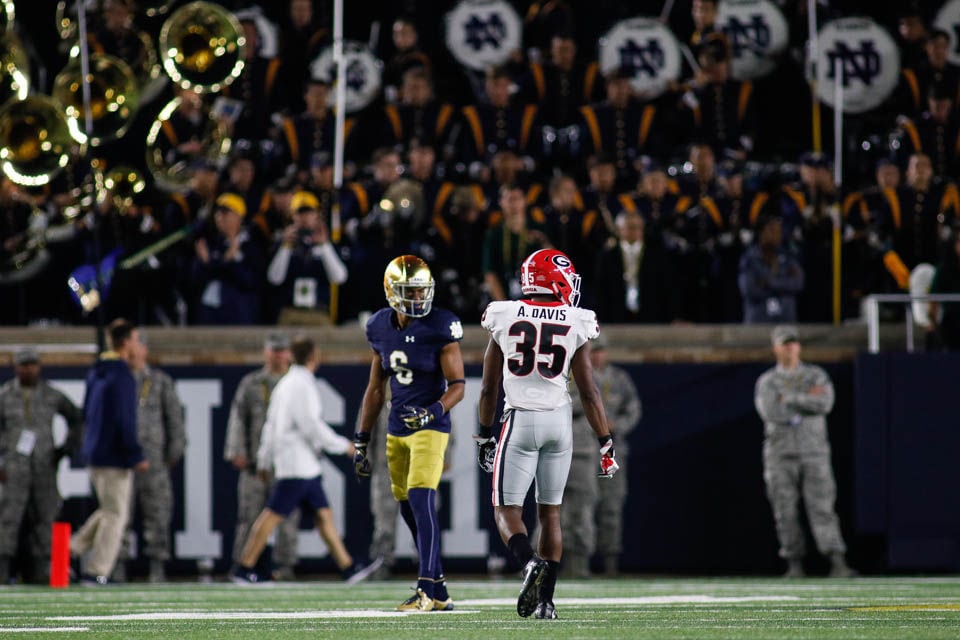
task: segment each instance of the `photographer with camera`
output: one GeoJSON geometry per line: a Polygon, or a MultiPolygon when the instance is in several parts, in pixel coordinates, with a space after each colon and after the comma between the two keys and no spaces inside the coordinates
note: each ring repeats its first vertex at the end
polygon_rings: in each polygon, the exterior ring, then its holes
{"type": "Polygon", "coordinates": [[[298,191],[292,198],[293,223],[284,229],[283,235],[267,270],[267,281],[274,287],[272,299],[279,311],[279,324],[330,324],[329,306],[331,285],[339,285],[346,281],[348,274],[347,268],[331,241],[328,227],[320,212],[320,206],[317,197],[309,191],[298,191]]]}

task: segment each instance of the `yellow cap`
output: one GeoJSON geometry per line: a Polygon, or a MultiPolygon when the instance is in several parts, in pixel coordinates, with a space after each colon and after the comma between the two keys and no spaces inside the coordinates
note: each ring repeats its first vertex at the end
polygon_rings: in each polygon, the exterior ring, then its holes
{"type": "Polygon", "coordinates": [[[319,209],[319,202],[316,196],[312,193],[308,191],[297,191],[292,197],[291,204],[290,206],[292,211],[298,211],[302,209],[319,209]]]}
{"type": "Polygon", "coordinates": [[[246,204],[242,197],[234,193],[222,193],[216,200],[217,207],[227,209],[234,212],[242,217],[246,215],[246,204]]]}

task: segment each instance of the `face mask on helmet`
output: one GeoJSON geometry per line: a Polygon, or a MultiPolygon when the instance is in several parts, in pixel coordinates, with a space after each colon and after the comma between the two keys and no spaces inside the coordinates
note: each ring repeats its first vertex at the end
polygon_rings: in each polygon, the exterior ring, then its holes
{"type": "Polygon", "coordinates": [[[391,261],[386,270],[384,277],[384,285],[385,295],[390,307],[399,313],[412,317],[424,317],[430,313],[434,296],[435,285],[429,268],[423,260],[415,256],[402,256],[391,261]]]}
{"type": "Polygon", "coordinates": [[[540,250],[528,257],[521,267],[521,290],[526,295],[549,295],[570,306],[578,306],[580,298],[580,275],[576,272],[572,262],[563,252],[555,250],[540,250]]]}

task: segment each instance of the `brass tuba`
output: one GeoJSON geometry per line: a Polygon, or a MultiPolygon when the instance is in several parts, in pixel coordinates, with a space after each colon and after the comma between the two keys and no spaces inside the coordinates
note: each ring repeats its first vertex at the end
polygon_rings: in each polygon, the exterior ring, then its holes
{"type": "Polygon", "coordinates": [[[19,38],[14,31],[0,32],[0,105],[11,98],[21,100],[27,97],[30,87],[30,74],[29,59],[19,38]]]}
{"type": "Polygon", "coordinates": [[[103,173],[100,180],[102,188],[98,189],[97,198],[98,202],[109,200],[110,204],[122,215],[126,214],[135,201],[136,196],[144,192],[146,188],[146,181],[139,171],[127,165],[116,165],[103,173]]]}
{"type": "Polygon", "coordinates": [[[191,164],[194,160],[205,159],[214,164],[219,164],[230,152],[232,143],[227,126],[211,116],[207,107],[201,104],[199,108],[205,112],[205,127],[202,140],[203,151],[201,155],[191,157],[178,153],[168,138],[168,131],[172,129],[169,123],[171,118],[181,105],[185,98],[177,96],[164,107],[152,124],[146,139],[146,165],[158,187],[166,192],[186,192],[189,188],[189,182],[192,175],[191,164]]]}
{"type": "Polygon", "coordinates": [[[241,25],[233,14],[218,5],[200,0],[190,3],[174,11],[164,23],[159,36],[159,49],[163,68],[174,82],[183,88],[192,88],[198,92],[216,92],[239,76],[243,69],[245,41],[241,25]]]}
{"type": "Polygon", "coordinates": [[[82,144],[88,142],[92,146],[97,146],[105,141],[124,136],[131,123],[139,103],[139,93],[136,80],[129,66],[118,58],[105,54],[91,54],[89,62],[90,109],[93,129],[89,132],[84,131],[83,76],[79,58],[73,58],[54,80],[53,95],[64,107],[77,141],[82,144]]]}
{"type": "Polygon", "coordinates": [[[69,163],[75,148],[74,139],[63,107],[52,97],[40,95],[33,95],[19,101],[11,101],[0,107],[0,170],[16,184],[31,186],[45,185],[69,163]]]}

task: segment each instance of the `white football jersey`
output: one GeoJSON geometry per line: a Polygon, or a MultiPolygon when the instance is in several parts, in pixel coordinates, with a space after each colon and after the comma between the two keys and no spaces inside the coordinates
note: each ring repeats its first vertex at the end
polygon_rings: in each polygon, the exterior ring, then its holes
{"type": "Polygon", "coordinates": [[[544,410],[571,404],[568,388],[571,362],[575,353],[585,342],[598,336],[599,330],[597,319],[593,311],[555,302],[517,300],[491,302],[485,310],[481,323],[500,347],[504,355],[503,384],[507,409],[544,410]]]}

